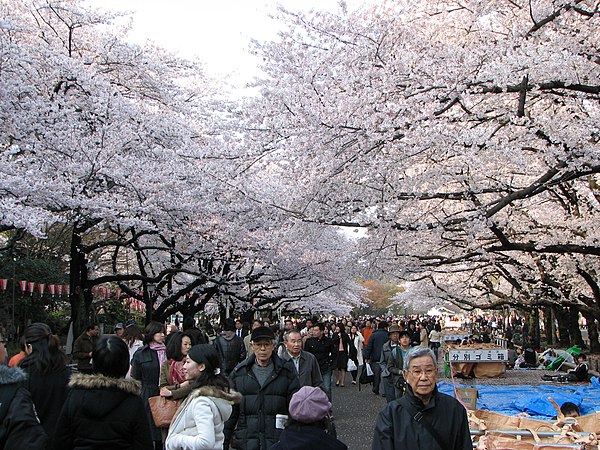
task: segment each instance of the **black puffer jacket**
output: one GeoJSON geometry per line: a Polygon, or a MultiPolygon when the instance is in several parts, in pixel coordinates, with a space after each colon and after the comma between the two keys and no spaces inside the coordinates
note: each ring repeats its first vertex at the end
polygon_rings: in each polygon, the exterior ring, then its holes
{"type": "Polygon", "coordinates": [[[36,415],[30,393],[19,385],[27,379],[24,371],[16,367],[10,368],[0,364],[0,416],[0,448],[6,450],[41,450],[46,448],[48,438],[36,415]]]}
{"type": "Polygon", "coordinates": [[[246,351],[243,339],[235,335],[235,332],[231,331],[224,331],[215,339],[214,344],[219,354],[220,364],[220,368],[224,375],[228,376],[236,366],[246,358],[246,351]]]}
{"type": "Polygon", "coordinates": [[[275,428],[276,414],[288,415],[288,407],[291,397],[300,387],[292,362],[285,363],[273,353],[273,374],[261,388],[251,368],[255,363],[255,354],[249,357],[235,368],[230,376],[232,383],[232,389],[241,393],[243,397],[239,405],[234,406],[231,418],[227,422],[225,426],[225,439],[227,444],[232,431],[235,427],[235,448],[245,450],[267,450],[278,441],[282,430],[275,428]]]}
{"type": "Polygon", "coordinates": [[[420,399],[414,396],[411,386],[407,384],[407,391],[405,396],[387,404],[377,417],[373,439],[372,450],[393,450],[400,449],[423,450],[441,450],[433,436],[421,423],[417,423],[410,411],[403,406],[403,402],[410,402],[414,409],[422,414],[423,420],[427,420],[444,440],[448,450],[472,450],[472,442],[468,425],[466,410],[457,400],[449,396],[438,392],[436,387],[428,404],[424,406],[420,399]]]}
{"type": "Polygon", "coordinates": [[[140,384],[136,380],[112,378],[100,375],[75,374],[69,384],[71,388],[60,415],[57,426],[54,443],[56,449],[84,449],[88,450],[101,449],[120,449],[153,450],[153,445],[143,403],[140,397],[140,384]]]}

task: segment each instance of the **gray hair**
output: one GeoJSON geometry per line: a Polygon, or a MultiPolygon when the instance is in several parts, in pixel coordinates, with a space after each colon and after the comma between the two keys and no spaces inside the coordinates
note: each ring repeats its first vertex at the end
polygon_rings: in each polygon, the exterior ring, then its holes
{"type": "Polygon", "coordinates": [[[437,367],[437,361],[434,353],[431,349],[427,347],[418,346],[410,349],[407,354],[404,358],[403,369],[405,370],[409,370],[410,363],[412,359],[427,356],[431,357],[431,358],[437,367]]]}
{"type": "Polygon", "coordinates": [[[286,330],[283,335],[283,338],[286,343],[289,339],[289,336],[294,333],[296,333],[302,336],[300,332],[298,330],[294,329],[289,329],[291,330],[286,330]]]}

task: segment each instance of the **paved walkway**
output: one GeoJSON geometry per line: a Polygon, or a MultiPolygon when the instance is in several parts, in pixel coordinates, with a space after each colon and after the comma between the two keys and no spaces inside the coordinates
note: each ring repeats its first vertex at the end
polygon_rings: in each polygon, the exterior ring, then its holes
{"type": "Polygon", "coordinates": [[[380,396],[376,396],[372,391],[372,385],[363,385],[360,392],[357,385],[351,385],[351,376],[348,376],[344,387],[337,387],[333,386],[333,403],[334,419],[338,435],[338,439],[346,444],[349,450],[370,450],[371,446],[375,422],[377,415],[385,404],[385,399],[380,396]]]}

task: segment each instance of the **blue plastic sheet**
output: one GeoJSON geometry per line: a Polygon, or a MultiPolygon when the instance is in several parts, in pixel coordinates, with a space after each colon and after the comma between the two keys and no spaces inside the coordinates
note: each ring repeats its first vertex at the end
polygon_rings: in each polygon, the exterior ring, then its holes
{"type": "MultiPolygon", "coordinates": [[[[456,384],[456,387],[473,387],[477,389],[479,394],[477,402],[477,409],[485,409],[508,415],[513,415],[524,412],[535,418],[546,419],[556,416],[556,410],[548,400],[550,396],[559,406],[566,402],[572,402],[578,406],[582,414],[589,414],[600,410],[600,383],[597,377],[592,379],[591,385],[568,384],[546,384],[538,386],[525,385],[511,386],[483,385],[468,386],[456,384]]],[[[454,392],[454,387],[451,383],[439,382],[438,387],[439,391],[452,396],[454,392]]]]}

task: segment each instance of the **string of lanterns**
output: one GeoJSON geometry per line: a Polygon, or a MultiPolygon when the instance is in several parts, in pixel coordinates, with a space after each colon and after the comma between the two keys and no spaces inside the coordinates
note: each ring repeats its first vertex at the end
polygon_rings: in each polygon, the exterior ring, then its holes
{"type": "MultiPolygon", "coordinates": [[[[32,281],[22,280],[18,284],[22,297],[27,293],[31,296],[37,291],[41,297],[47,292],[54,298],[56,296],[61,297],[64,295],[68,298],[70,291],[69,285],[38,283],[32,281]]],[[[91,290],[95,301],[108,299],[114,296],[116,300],[120,298],[122,291],[121,289],[112,289],[107,287],[93,286],[91,290]]],[[[133,297],[127,297],[122,300],[130,304],[130,308],[134,311],[145,311],[146,307],[144,302],[133,297]]],[[[9,279],[0,279],[0,290],[4,293],[8,286],[9,279]]]]}

